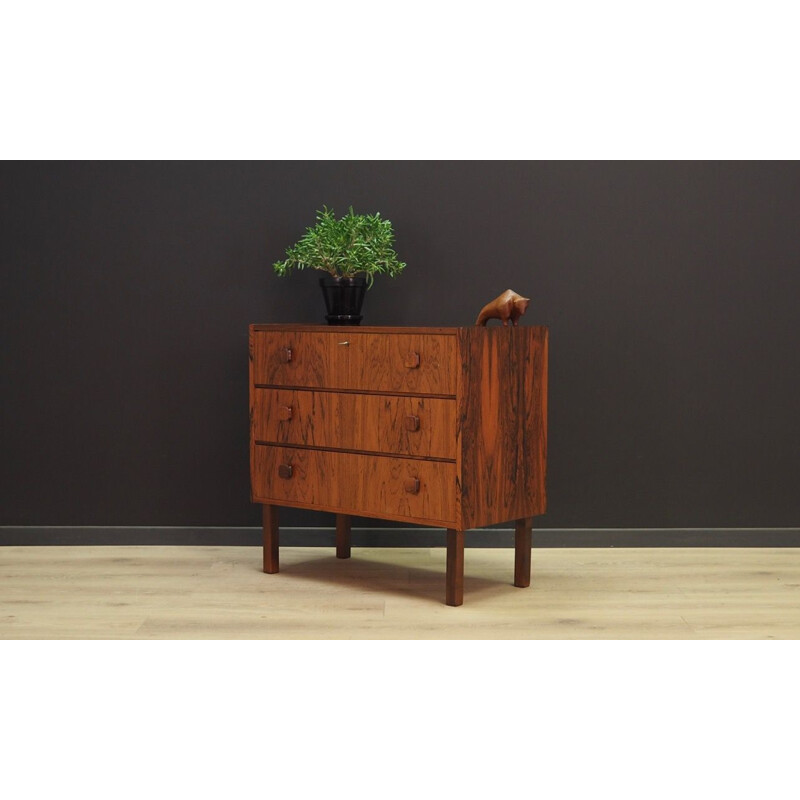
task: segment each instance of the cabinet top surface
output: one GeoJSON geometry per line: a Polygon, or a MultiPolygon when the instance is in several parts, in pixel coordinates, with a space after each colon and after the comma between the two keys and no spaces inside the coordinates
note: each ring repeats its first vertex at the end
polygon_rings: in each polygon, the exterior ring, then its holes
{"type": "MultiPolygon", "coordinates": [[[[460,330],[501,330],[505,327],[501,325],[494,325],[481,328],[475,325],[455,327],[392,326],[333,326],[325,324],[312,325],[308,324],[251,324],[250,328],[254,331],[285,331],[327,333],[336,334],[346,331],[350,334],[355,333],[396,333],[456,335],[460,330]]],[[[543,327],[519,325],[520,328],[543,327]]],[[[513,330],[512,326],[508,326],[505,330],[513,330]]]]}

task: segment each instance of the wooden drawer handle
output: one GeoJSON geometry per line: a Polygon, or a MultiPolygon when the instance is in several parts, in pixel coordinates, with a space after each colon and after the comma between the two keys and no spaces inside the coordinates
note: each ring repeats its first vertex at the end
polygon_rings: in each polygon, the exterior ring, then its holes
{"type": "Polygon", "coordinates": [[[406,368],[418,368],[420,365],[420,354],[417,352],[411,352],[406,358],[404,364],[406,368]]]}
{"type": "Polygon", "coordinates": [[[292,360],[292,351],[291,347],[284,347],[279,351],[279,355],[281,363],[290,363],[292,360]]]}
{"type": "Polygon", "coordinates": [[[420,420],[418,416],[414,415],[407,415],[405,418],[405,428],[410,431],[418,431],[420,427],[420,420]]]}
{"type": "Polygon", "coordinates": [[[293,415],[293,410],[291,406],[279,406],[279,420],[286,421],[291,420],[293,415]]]}
{"type": "Polygon", "coordinates": [[[418,478],[413,478],[405,481],[404,486],[406,492],[412,494],[418,494],[420,487],[420,482],[418,478]]]}
{"type": "Polygon", "coordinates": [[[286,479],[290,479],[293,474],[293,469],[291,465],[281,464],[278,468],[278,473],[281,478],[286,479]]]}

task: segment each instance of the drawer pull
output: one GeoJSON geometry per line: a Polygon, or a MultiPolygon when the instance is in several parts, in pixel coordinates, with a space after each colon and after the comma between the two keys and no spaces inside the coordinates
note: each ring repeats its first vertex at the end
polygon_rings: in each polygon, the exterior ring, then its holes
{"type": "Polygon", "coordinates": [[[406,358],[404,364],[406,368],[418,368],[420,365],[420,354],[417,352],[411,352],[406,358]]]}
{"type": "Polygon", "coordinates": [[[293,410],[291,406],[279,406],[279,419],[283,421],[287,421],[292,419],[293,414],[293,410]]]}
{"type": "Polygon", "coordinates": [[[289,347],[285,347],[280,350],[279,354],[281,363],[290,363],[292,360],[292,349],[289,347]]]}
{"type": "Polygon", "coordinates": [[[414,415],[407,415],[405,418],[405,428],[409,431],[418,431],[420,427],[420,420],[418,416],[414,415]]]}
{"type": "Polygon", "coordinates": [[[293,469],[291,465],[281,464],[278,468],[278,473],[281,478],[286,479],[290,479],[293,473],[293,469]]]}
{"type": "Polygon", "coordinates": [[[420,482],[418,478],[413,478],[405,481],[404,486],[406,492],[412,494],[418,494],[420,487],[420,482]]]}

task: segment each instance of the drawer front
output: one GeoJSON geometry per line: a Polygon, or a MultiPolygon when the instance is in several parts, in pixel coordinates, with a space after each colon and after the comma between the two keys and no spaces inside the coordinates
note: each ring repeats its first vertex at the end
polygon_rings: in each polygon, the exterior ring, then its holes
{"type": "Polygon", "coordinates": [[[456,395],[456,373],[457,341],[455,336],[439,334],[355,333],[349,330],[344,332],[255,331],[253,335],[253,371],[255,383],[263,385],[419,394],[456,395]]]}
{"type": "Polygon", "coordinates": [[[253,476],[253,501],[313,507],[339,512],[391,519],[412,520],[452,525],[455,518],[456,470],[453,463],[272,446],[254,445],[253,476]]]}
{"type": "Polygon", "coordinates": [[[451,399],[344,393],[281,389],[254,389],[253,436],[255,441],[366,451],[456,460],[456,401],[451,399]]]}

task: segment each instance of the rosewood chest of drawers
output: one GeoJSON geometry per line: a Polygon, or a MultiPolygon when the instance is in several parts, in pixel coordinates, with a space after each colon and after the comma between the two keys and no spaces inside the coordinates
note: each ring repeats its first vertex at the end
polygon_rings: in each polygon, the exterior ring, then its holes
{"type": "Polygon", "coordinates": [[[250,373],[250,465],[252,502],[263,504],[264,572],[278,572],[278,506],[326,510],[337,515],[337,557],[350,556],[350,515],[447,528],[446,603],[459,606],[463,601],[464,530],[513,520],[515,524],[515,586],[529,586],[532,517],[545,512],[548,330],[539,326],[439,328],[347,327],[287,325],[251,325],[249,337],[250,373]]]}

